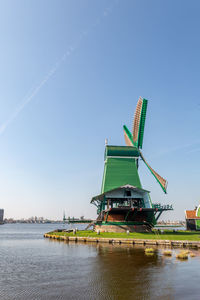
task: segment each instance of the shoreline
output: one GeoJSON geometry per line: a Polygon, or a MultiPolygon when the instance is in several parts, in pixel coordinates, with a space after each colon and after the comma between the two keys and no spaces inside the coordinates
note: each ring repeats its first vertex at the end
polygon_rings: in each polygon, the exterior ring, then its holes
{"type": "Polygon", "coordinates": [[[99,237],[83,236],[79,236],[78,234],[72,235],[74,236],[63,234],[57,234],[57,232],[50,232],[44,234],[44,238],[54,239],[55,240],[68,242],[83,243],[102,243],[119,244],[140,245],[146,246],[147,245],[156,246],[177,247],[188,247],[193,248],[200,249],[200,241],[185,240],[167,239],[160,239],[156,238],[150,239],[132,238],[116,237],[105,237],[97,236],[99,237]]]}

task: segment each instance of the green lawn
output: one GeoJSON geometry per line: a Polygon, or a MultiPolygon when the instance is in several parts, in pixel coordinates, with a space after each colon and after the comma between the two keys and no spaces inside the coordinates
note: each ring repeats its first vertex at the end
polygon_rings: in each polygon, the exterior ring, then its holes
{"type": "Polygon", "coordinates": [[[87,231],[77,231],[76,236],[72,233],[60,232],[54,232],[48,233],[53,235],[68,236],[86,237],[111,238],[123,238],[144,239],[152,239],[173,240],[183,240],[196,241],[200,241],[200,232],[181,231],[173,232],[173,230],[164,230],[164,233],[160,234],[156,231],[154,231],[151,233],[130,233],[129,235],[126,233],[110,233],[104,232],[99,235],[95,232],[89,230],[87,231]]]}

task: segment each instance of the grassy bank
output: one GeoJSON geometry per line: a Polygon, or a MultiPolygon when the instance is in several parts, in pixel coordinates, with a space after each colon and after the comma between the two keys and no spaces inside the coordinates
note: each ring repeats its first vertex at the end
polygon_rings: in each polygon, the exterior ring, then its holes
{"type": "Polygon", "coordinates": [[[161,234],[160,234],[156,231],[151,232],[153,233],[128,233],[130,234],[124,233],[112,233],[104,232],[99,235],[95,232],[91,231],[87,230],[89,231],[77,231],[77,233],[76,234],[64,232],[51,232],[49,233],[50,235],[65,236],[90,237],[107,238],[120,238],[145,239],[166,240],[171,240],[200,241],[200,232],[180,231],[175,232],[172,230],[166,230],[161,234]]]}

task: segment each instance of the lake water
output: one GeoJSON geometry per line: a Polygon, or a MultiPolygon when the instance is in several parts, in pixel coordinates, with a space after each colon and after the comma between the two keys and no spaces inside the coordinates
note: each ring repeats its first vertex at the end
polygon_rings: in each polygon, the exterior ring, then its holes
{"type": "Polygon", "coordinates": [[[200,299],[200,251],[196,252],[197,256],[186,261],[178,261],[175,257],[175,253],[180,250],[174,250],[173,258],[166,258],[162,256],[162,249],[158,249],[155,255],[151,256],[145,256],[143,247],[103,244],[85,244],[67,243],[42,238],[44,233],[63,226],[56,224],[5,224],[0,227],[0,299],[3,300],[17,299],[22,300],[26,299],[30,300],[43,299],[90,299],[94,300],[103,299],[123,299],[127,300],[132,299],[200,299]]]}

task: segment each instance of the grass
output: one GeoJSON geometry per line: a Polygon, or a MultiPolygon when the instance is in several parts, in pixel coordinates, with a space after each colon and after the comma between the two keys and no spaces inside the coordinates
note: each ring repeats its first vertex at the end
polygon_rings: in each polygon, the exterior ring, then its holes
{"type": "Polygon", "coordinates": [[[156,252],[155,251],[155,249],[153,248],[145,248],[145,253],[147,254],[156,252]]]}
{"type": "Polygon", "coordinates": [[[146,252],[145,251],[145,255],[148,256],[154,256],[154,252],[148,252],[150,253],[146,252]]]}
{"type": "Polygon", "coordinates": [[[190,252],[190,257],[195,257],[196,255],[192,252],[190,252]]]}
{"type": "Polygon", "coordinates": [[[190,251],[188,250],[184,250],[180,251],[183,252],[186,254],[190,254],[190,251]]]}
{"type": "Polygon", "coordinates": [[[164,252],[163,250],[163,255],[168,256],[172,256],[172,251],[170,250],[165,250],[164,252]]]}
{"type": "Polygon", "coordinates": [[[149,256],[153,256],[156,250],[153,248],[145,248],[145,255],[149,256]]]}
{"type": "Polygon", "coordinates": [[[196,256],[195,253],[192,252],[188,250],[183,250],[180,252],[179,253],[176,257],[180,259],[188,259],[189,254],[190,256],[191,257],[195,257],[196,256]]]}
{"type": "Polygon", "coordinates": [[[176,258],[183,260],[187,260],[188,258],[188,251],[184,251],[184,250],[180,252],[176,255],[176,258]]]}
{"type": "Polygon", "coordinates": [[[65,232],[54,232],[48,233],[53,235],[68,236],[90,237],[105,238],[123,238],[142,239],[169,240],[196,241],[200,241],[200,232],[180,231],[175,232],[172,230],[166,230],[161,234],[159,234],[156,230],[150,233],[139,233],[135,232],[127,234],[128,233],[115,233],[101,232],[98,236],[97,232],[90,230],[85,231],[85,230],[77,231],[76,235],[73,234],[73,232],[69,233],[65,232]]]}

